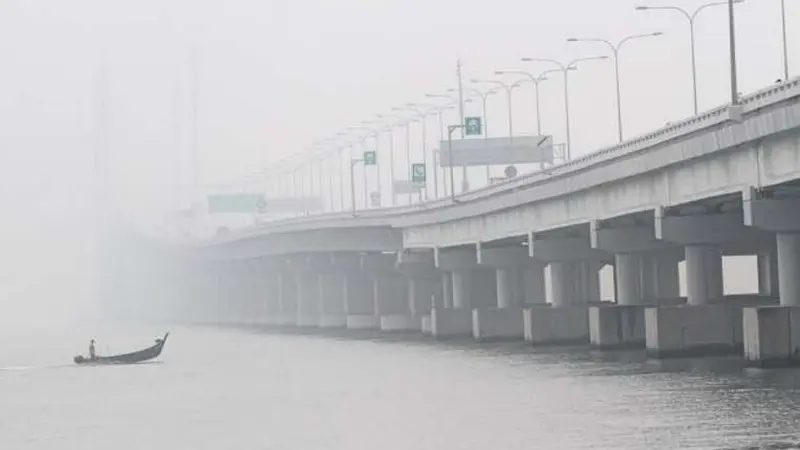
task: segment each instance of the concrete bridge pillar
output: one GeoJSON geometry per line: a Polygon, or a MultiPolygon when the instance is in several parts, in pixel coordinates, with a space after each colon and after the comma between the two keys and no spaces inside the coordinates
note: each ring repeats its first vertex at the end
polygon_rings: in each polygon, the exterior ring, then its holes
{"type": "Polygon", "coordinates": [[[795,307],[800,306],[800,234],[796,233],[777,233],[777,253],[780,302],[781,306],[790,306],[795,307]]]}
{"type": "Polygon", "coordinates": [[[524,297],[521,304],[547,304],[546,294],[545,271],[545,265],[537,261],[533,260],[528,268],[523,268],[521,275],[523,277],[522,286],[524,297]]]}
{"type": "Polygon", "coordinates": [[[636,305],[642,304],[642,295],[640,281],[640,277],[642,262],[640,255],[632,253],[621,253],[615,255],[616,293],[616,303],[623,306],[636,305]]]}
{"type": "Polygon", "coordinates": [[[444,308],[453,308],[453,293],[452,289],[453,285],[452,274],[449,272],[441,272],[442,298],[442,305],[435,305],[435,307],[444,308]]]}
{"type": "Polygon", "coordinates": [[[314,327],[318,326],[321,309],[320,295],[317,276],[309,273],[299,273],[295,275],[297,290],[297,318],[296,325],[299,327],[314,327]]]}
{"type": "Polygon", "coordinates": [[[576,286],[577,288],[575,264],[571,262],[563,261],[558,261],[550,263],[551,287],[551,295],[552,293],[551,303],[553,307],[565,307],[571,305],[576,294],[576,286]]]}
{"type": "Polygon", "coordinates": [[[663,299],[676,299],[680,297],[679,263],[681,258],[679,252],[673,251],[658,252],[654,258],[655,272],[656,298],[663,299]]]}
{"type": "Polygon", "coordinates": [[[515,305],[517,299],[518,283],[518,278],[515,269],[509,268],[497,268],[496,273],[497,305],[500,308],[507,308],[515,305]]]}
{"type": "Polygon", "coordinates": [[[346,326],[345,287],[345,276],[337,273],[317,274],[320,304],[320,315],[318,325],[322,328],[338,328],[346,326]]]}
{"type": "MultiPolygon", "coordinates": [[[[436,249],[434,253],[434,262],[436,269],[447,273],[443,278],[443,302],[444,308],[436,308],[432,309],[429,322],[431,335],[438,339],[469,336],[473,335],[472,314],[472,309],[475,299],[472,291],[478,270],[476,251],[472,248],[460,248],[456,249],[436,249]],[[448,305],[450,296],[453,302],[448,305]]],[[[492,281],[491,289],[495,288],[494,281],[492,281]]]]}
{"type": "Polygon", "coordinates": [[[436,292],[441,290],[441,285],[439,280],[423,277],[410,277],[408,280],[408,295],[409,307],[413,316],[417,317],[421,317],[430,313],[431,309],[435,307],[437,302],[441,302],[441,296],[436,292]]]}
{"type": "Polygon", "coordinates": [[[575,304],[580,305],[599,303],[601,300],[601,294],[599,276],[599,271],[605,264],[595,261],[582,261],[577,268],[580,272],[579,294],[575,304]]]}
{"type": "Polygon", "coordinates": [[[723,298],[722,251],[717,245],[689,245],[685,247],[686,261],[687,289],[688,305],[704,305],[723,298]]]}
{"type": "Polygon", "coordinates": [[[768,251],[759,253],[757,257],[758,273],[758,280],[759,294],[764,296],[775,297],[779,297],[779,284],[777,248],[772,248],[768,251]]]}
{"type": "Polygon", "coordinates": [[[455,270],[451,273],[452,285],[453,307],[455,309],[463,309],[470,308],[471,303],[470,292],[470,270],[455,270]]]}
{"type": "Polygon", "coordinates": [[[372,277],[362,273],[354,272],[346,275],[344,281],[344,289],[346,316],[346,325],[348,329],[379,329],[380,325],[379,316],[376,315],[375,306],[373,298],[373,281],[372,277]]]}
{"type": "Polygon", "coordinates": [[[280,317],[279,325],[295,325],[298,310],[297,293],[297,284],[296,279],[292,274],[284,272],[279,275],[279,281],[280,317]]]}

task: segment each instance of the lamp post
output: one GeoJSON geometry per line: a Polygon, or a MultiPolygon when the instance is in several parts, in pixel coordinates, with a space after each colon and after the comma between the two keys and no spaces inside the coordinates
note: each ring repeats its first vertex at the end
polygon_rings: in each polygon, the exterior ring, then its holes
{"type": "MultiPolygon", "coordinates": [[[[459,99],[447,94],[426,94],[426,97],[431,98],[438,98],[448,100],[448,103],[437,107],[438,122],[440,130],[439,164],[441,161],[441,153],[445,150],[441,147],[445,140],[445,128],[443,116],[443,112],[446,110],[453,110],[459,103],[459,99]]],[[[436,155],[434,153],[434,166],[438,169],[434,171],[434,177],[436,185],[435,193],[435,197],[438,198],[438,183],[437,176],[439,165],[437,165],[436,155]]],[[[444,194],[447,195],[447,188],[446,177],[444,169],[442,167],[443,188],[444,194]]],[[[466,166],[462,166],[462,174],[466,179],[466,166]]],[[[466,99],[463,103],[471,103],[473,99],[466,99]]],[[[447,92],[455,92],[455,89],[448,89],[447,92]]],[[[452,169],[449,172],[452,177],[452,169]]],[[[450,184],[455,183],[452,179],[450,184]]]]}
{"type": "Polygon", "coordinates": [[[692,13],[680,7],[671,5],[663,6],[637,6],[636,10],[640,11],[655,10],[659,10],[676,11],[682,14],[689,21],[690,35],[691,59],[692,78],[694,109],[694,114],[697,115],[699,111],[698,104],[696,65],[695,26],[695,21],[699,13],[707,8],[726,5],[730,5],[730,13],[732,16],[732,5],[738,3],[742,3],[746,0],[726,0],[707,3],[698,7],[692,13]]]}
{"type": "Polygon", "coordinates": [[[536,102],[537,134],[541,136],[541,121],[540,106],[539,83],[548,79],[546,75],[553,72],[558,72],[558,69],[552,69],[543,72],[536,76],[528,72],[520,70],[499,70],[494,73],[497,75],[520,75],[528,77],[534,84],[535,90],[536,102]]]}
{"type": "Polygon", "coordinates": [[[787,41],[786,10],[785,5],[785,0],[781,0],[781,21],[782,41],[783,59],[784,81],[787,81],[789,77],[788,46],[787,41]]]}
{"type": "MultiPolygon", "coordinates": [[[[493,84],[504,89],[507,95],[508,121],[508,126],[509,138],[513,138],[513,120],[512,99],[513,89],[521,85],[522,81],[516,82],[510,85],[504,82],[497,80],[472,79],[471,82],[476,83],[493,84]]],[[[485,114],[485,106],[484,108],[484,116],[485,114]]]]}
{"type": "Polygon", "coordinates": [[[522,58],[522,62],[544,62],[557,65],[563,73],[564,79],[564,91],[566,131],[566,160],[571,160],[571,140],[570,123],[569,104],[568,75],[570,70],[574,67],[576,68],[579,62],[594,60],[604,60],[608,58],[607,56],[594,56],[592,57],[588,57],[578,58],[573,60],[567,64],[564,64],[554,59],[540,58],[522,58]]]}
{"type": "Polygon", "coordinates": [[[662,32],[652,32],[654,33],[631,35],[624,38],[615,44],[608,40],[596,38],[568,38],[567,42],[599,42],[608,45],[612,51],[614,58],[616,93],[616,101],[618,125],[618,139],[620,143],[624,140],[621,104],[619,65],[619,51],[625,43],[634,40],[664,35],[662,32]]]}
{"type": "MultiPolygon", "coordinates": [[[[414,115],[412,117],[405,120],[400,124],[405,127],[406,133],[406,147],[405,151],[406,163],[406,176],[410,178],[411,162],[410,132],[410,125],[415,119],[414,115]]],[[[408,107],[396,107],[391,109],[394,111],[402,112],[415,111],[413,110],[409,110],[408,107]]],[[[413,198],[411,192],[409,188],[408,197],[409,205],[413,204],[413,198]]]]}
{"type": "MultiPolygon", "coordinates": [[[[410,103],[406,105],[406,110],[415,112],[417,115],[421,123],[422,135],[422,160],[424,164],[427,160],[426,153],[427,155],[427,128],[426,119],[429,114],[439,108],[435,105],[410,103]]],[[[438,196],[436,185],[438,181],[436,174],[435,163],[435,155],[433,156],[434,166],[434,180],[435,190],[434,197],[438,196]]],[[[427,198],[427,180],[425,191],[427,198]]],[[[426,173],[427,171],[427,163],[426,165],[426,173]]]]}
{"type": "MultiPolygon", "coordinates": [[[[483,131],[484,139],[488,139],[487,101],[489,96],[497,93],[497,90],[482,91],[477,89],[468,89],[469,94],[473,94],[481,99],[481,113],[483,121],[483,131]]],[[[467,167],[465,164],[462,168],[462,192],[466,192],[469,188],[467,173],[467,167]]],[[[487,179],[487,183],[490,176],[490,167],[485,165],[487,179]]],[[[454,89],[449,89],[448,92],[454,92],[454,89]]],[[[463,126],[462,128],[462,135],[463,133],[463,126]]],[[[468,98],[467,102],[469,102],[468,98]]]]}

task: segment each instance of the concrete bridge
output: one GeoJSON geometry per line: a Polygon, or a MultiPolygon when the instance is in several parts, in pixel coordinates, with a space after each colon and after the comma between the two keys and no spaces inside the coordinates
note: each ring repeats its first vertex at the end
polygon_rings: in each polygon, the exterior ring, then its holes
{"type": "Polygon", "coordinates": [[[394,331],[419,330],[439,338],[471,336],[478,340],[523,339],[535,344],[586,343],[600,348],[645,347],[652,356],[742,352],[756,365],[791,363],[800,345],[800,78],[745,96],[739,104],[724,106],[546,170],[445,199],[405,207],[313,216],[275,222],[191,245],[189,292],[184,293],[194,319],[308,327],[340,327],[394,331]],[[759,295],[724,297],[722,287],[722,255],[758,255],[759,295]],[[598,269],[613,264],[616,304],[601,300],[598,269]],[[678,263],[685,260],[687,296],[679,297],[678,263]],[[550,279],[549,299],[545,292],[545,267],[550,279]]]}

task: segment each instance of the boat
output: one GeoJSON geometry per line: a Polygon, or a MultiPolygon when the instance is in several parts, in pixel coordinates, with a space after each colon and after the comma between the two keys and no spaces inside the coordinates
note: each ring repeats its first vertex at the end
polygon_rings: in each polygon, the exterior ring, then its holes
{"type": "Polygon", "coordinates": [[[97,356],[94,358],[87,358],[82,355],[78,355],[74,357],[74,362],[77,364],[104,365],[113,364],[134,364],[150,360],[156,358],[160,355],[169,335],[169,331],[161,338],[157,338],[154,345],[145,349],[134,352],[124,354],[108,356],[97,356]]]}

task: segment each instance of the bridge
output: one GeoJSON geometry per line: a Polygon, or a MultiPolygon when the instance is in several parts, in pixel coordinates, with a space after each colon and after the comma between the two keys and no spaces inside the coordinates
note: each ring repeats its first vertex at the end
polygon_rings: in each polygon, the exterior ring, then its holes
{"type": "Polygon", "coordinates": [[[478,340],[526,340],[534,344],[584,343],[598,348],[639,347],[656,357],[744,352],[747,360],[760,365],[791,363],[800,348],[800,108],[800,78],[779,83],[743,98],[736,104],[722,106],[639,137],[544,170],[448,198],[408,206],[302,217],[272,222],[187,245],[184,252],[186,288],[180,298],[189,319],[281,326],[418,331],[440,339],[470,335],[478,340]],[[722,255],[758,255],[759,295],[723,296],[722,255]],[[616,303],[601,299],[598,270],[613,264],[616,303]],[[687,296],[680,297],[678,263],[685,260],[687,296]],[[545,288],[546,273],[550,282],[549,297],[545,288]]]}

